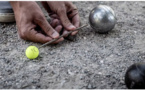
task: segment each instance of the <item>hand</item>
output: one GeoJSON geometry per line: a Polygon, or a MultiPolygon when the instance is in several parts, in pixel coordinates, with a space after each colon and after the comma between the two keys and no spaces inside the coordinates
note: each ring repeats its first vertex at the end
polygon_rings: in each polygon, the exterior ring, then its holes
{"type": "MultiPolygon", "coordinates": [[[[58,32],[56,32],[62,29],[62,26],[60,25],[52,25],[55,27],[51,27],[51,26],[47,21],[39,6],[38,6],[36,2],[28,1],[30,2],[23,2],[19,1],[15,2],[11,1],[13,2],[10,2],[13,8],[15,15],[17,25],[18,29],[18,32],[21,38],[35,42],[45,43],[53,39],[54,38],[58,38],[59,36],[58,32]],[[41,29],[38,31],[35,29],[39,26],[41,29]],[[56,29],[53,29],[54,28],[56,29]]],[[[56,43],[57,43],[63,40],[63,38],[62,38],[55,42],[56,43]]],[[[54,22],[53,20],[52,22],[54,22]]]]}
{"type": "MultiPolygon", "coordinates": [[[[67,33],[69,29],[70,30],[74,30],[79,27],[80,23],[80,20],[77,8],[70,2],[66,2],[60,1],[61,2],[57,1],[52,1],[54,2],[50,1],[45,2],[47,1],[41,3],[43,4],[43,5],[49,14],[51,18],[60,19],[62,26],[63,24],[64,30],[63,34],[67,33]]],[[[76,31],[71,34],[72,35],[74,35],[78,32],[76,31]]]]}

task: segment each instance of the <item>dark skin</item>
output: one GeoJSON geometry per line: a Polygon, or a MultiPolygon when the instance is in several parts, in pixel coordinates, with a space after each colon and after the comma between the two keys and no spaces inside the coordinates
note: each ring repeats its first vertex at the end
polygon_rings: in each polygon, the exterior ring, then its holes
{"type": "MultiPolygon", "coordinates": [[[[18,32],[21,38],[27,40],[35,42],[44,43],[45,43],[52,40],[52,39],[57,38],[61,35],[59,34],[63,27],[64,29],[63,34],[64,34],[71,30],[75,30],[78,26],[79,28],[80,22],[78,12],[75,6],[70,2],[61,2],[49,1],[42,2],[42,4],[47,11],[50,17],[51,17],[51,21],[49,24],[45,17],[42,11],[37,3],[33,1],[27,1],[29,2],[23,1],[12,1],[10,2],[13,8],[15,15],[16,23],[18,28],[18,32]],[[41,28],[38,32],[35,28],[39,26],[41,28]]],[[[58,43],[64,40],[64,38],[62,38],[53,43],[58,43]]],[[[70,35],[74,35],[78,32],[74,32],[70,35]]]]}

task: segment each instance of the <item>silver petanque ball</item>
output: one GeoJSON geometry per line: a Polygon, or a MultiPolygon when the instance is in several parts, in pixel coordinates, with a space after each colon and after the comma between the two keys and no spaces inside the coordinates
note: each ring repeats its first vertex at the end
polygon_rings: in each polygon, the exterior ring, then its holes
{"type": "Polygon", "coordinates": [[[89,19],[90,26],[97,32],[100,33],[106,33],[112,30],[114,27],[116,23],[116,17],[114,11],[108,6],[104,5],[100,5],[96,7],[90,12],[89,19]]]}

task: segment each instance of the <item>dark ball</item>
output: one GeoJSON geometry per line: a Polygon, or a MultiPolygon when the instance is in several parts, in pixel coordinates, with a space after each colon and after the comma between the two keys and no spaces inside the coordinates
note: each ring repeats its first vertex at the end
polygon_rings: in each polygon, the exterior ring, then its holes
{"type": "Polygon", "coordinates": [[[127,69],[125,76],[125,83],[127,87],[127,88],[132,89],[145,89],[145,63],[136,63],[132,65],[127,69]]]}

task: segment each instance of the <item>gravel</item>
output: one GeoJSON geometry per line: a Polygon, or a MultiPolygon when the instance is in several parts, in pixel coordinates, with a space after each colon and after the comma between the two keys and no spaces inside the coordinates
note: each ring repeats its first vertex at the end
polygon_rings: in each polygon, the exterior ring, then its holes
{"type": "MultiPolygon", "coordinates": [[[[121,2],[117,1],[113,2],[109,1],[104,2],[104,1],[100,2],[100,1],[93,2],[87,1],[79,1],[77,2],[73,2],[78,8],[81,19],[81,23],[84,24],[88,22],[89,12],[96,6],[100,4],[107,5],[111,7],[115,11],[117,18],[117,22],[115,27],[112,31],[107,34],[100,34],[96,33],[90,26],[84,28],[78,33],[76,37],[73,37],[73,40],[66,40],[56,45],[51,45],[44,47],[40,49],[40,56],[34,60],[30,60],[26,58],[25,53],[26,48],[31,45],[39,46],[42,44],[22,40],[19,36],[17,32],[16,23],[1,23],[0,26],[0,71],[0,88],[11,89],[9,88],[17,89],[21,88],[30,89],[48,89],[46,88],[53,89],[106,89],[126,89],[124,81],[124,76],[126,71],[128,67],[134,63],[139,62],[143,62],[145,58],[145,13],[145,2],[129,1],[125,2],[123,1],[121,2]]],[[[48,18],[47,14],[48,13],[44,12],[46,17],[48,18]]]]}

